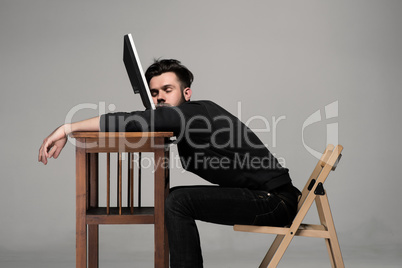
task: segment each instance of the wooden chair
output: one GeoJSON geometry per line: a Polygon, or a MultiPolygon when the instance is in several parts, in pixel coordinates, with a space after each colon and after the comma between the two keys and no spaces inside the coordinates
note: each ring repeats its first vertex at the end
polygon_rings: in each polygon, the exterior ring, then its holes
{"type": "Polygon", "coordinates": [[[342,155],[341,154],[343,148],[340,144],[335,147],[329,144],[311,175],[304,188],[298,204],[298,211],[296,216],[291,225],[287,227],[253,226],[247,225],[235,225],[233,230],[237,231],[275,234],[277,235],[271,246],[259,267],[261,268],[266,267],[270,268],[277,267],[278,264],[294,236],[316,237],[325,239],[326,244],[332,267],[344,267],[344,264],[332,216],[329,205],[327,194],[323,187],[325,181],[331,170],[335,169],[342,155]],[[314,201],[316,202],[319,217],[321,225],[309,224],[303,224],[302,222],[314,201]]]}

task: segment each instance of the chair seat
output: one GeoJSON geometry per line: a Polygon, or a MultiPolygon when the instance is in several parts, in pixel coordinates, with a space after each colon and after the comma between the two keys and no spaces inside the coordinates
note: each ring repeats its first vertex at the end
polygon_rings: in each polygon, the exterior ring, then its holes
{"type": "MultiPolygon", "coordinates": [[[[270,234],[285,235],[290,232],[290,227],[279,227],[263,226],[241,225],[235,225],[234,228],[235,231],[249,232],[270,234]]],[[[294,236],[316,237],[323,238],[330,238],[329,233],[326,227],[322,225],[308,224],[301,224],[294,236]]]]}

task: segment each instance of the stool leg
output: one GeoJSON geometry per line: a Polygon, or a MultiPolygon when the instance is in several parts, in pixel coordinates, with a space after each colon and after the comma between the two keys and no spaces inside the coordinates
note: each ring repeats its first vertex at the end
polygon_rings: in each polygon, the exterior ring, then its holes
{"type": "Polygon", "coordinates": [[[165,200],[169,192],[169,178],[165,175],[169,173],[165,173],[167,159],[166,159],[164,150],[159,150],[155,152],[155,163],[157,163],[155,167],[155,210],[154,214],[155,218],[154,226],[155,230],[155,268],[169,268],[169,253],[167,231],[165,226],[164,211],[165,200]]]}
{"type": "Polygon", "coordinates": [[[99,266],[99,225],[88,225],[88,267],[91,268],[98,268],[99,266]]]}
{"type": "MultiPolygon", "coordinates": [[[[78,146],[76,148],[76,268],[86,268],[87,260],[87,238],[86,215],[86,206],[87,202],[86,189],[86,185],[87,163],[86,158],[85,149],[78,146]]],[[[77,139],[77,141],[82,143],[82,140],[77,139]]]]}
{"type": "MultiPolygon", "coordinates": [[[[87,169],[89,170],[89,184],[88,195],[87,199],[89,199],[89,206],[92,208],[98,207],[98,187],[99,189],[98,180],[98,171],[99,163],[98,165],[99,160],[97,152],[88,154],[89,158],[87,169]]],[[[99,249],[98,245],[99,233],[99,225],[88,225],[88,268],[98,268],[99,264],[99,253],[98,255],[99,249]]]]}

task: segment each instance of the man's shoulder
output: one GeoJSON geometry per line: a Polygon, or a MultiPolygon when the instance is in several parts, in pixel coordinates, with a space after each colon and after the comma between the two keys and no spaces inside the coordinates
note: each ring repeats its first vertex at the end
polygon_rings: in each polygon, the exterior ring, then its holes
{"type": "Polygon", "coordinates": [[[195,101],[189,101],[180,105],[180,111],[181,109],[184,113],[188,114],[203,115],[201,114],[207,115],[211,117],[219,117],[224,116],[233,117],[235,116],[221,106],[214,102],[209,100],[199,100],[195,101]]]}
{"type": "Polygon", "coordinates": [[[212,101],[202,100],[198,100],[196,101],[188,101],[183,103],[176,107],[182,112],[182,113],[190,116],[195,115],[208,114],[208,110],[215,105],[212,101]]]}
{"type": "Polygon", "coordinates": [[[186,105],[218,105],[212,101],[208,100],[196,100],[194,101],[188,101],[183,103],[182,106],[183,104],[186,105]]]}
{"type": "Polygon", "coordinates": [[[195,101],[188,101],[180,105],[180,106],[185,107],[203,107],[208,109],[209,108],[213,107],[217,107],[221,108],[221,106],[220,106],[214,102],[209,100],[197,100],[195,101]]]}

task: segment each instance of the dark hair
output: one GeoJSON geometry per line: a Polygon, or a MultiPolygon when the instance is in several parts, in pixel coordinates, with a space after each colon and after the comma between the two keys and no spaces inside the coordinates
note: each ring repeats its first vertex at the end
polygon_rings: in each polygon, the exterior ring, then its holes
{"type": "Polygon", "coordinates": [[[183,88],[191,87],[194,77],[190,70],[189,70],[183,65],[182,65],[180,61],[173,59],[162,59],[164,60],[155,59],[153,64],[146,70],[145,76],[148,84],[154,76],[158,76],[166,72],[174,72],[180,81],[183,88]]]}

